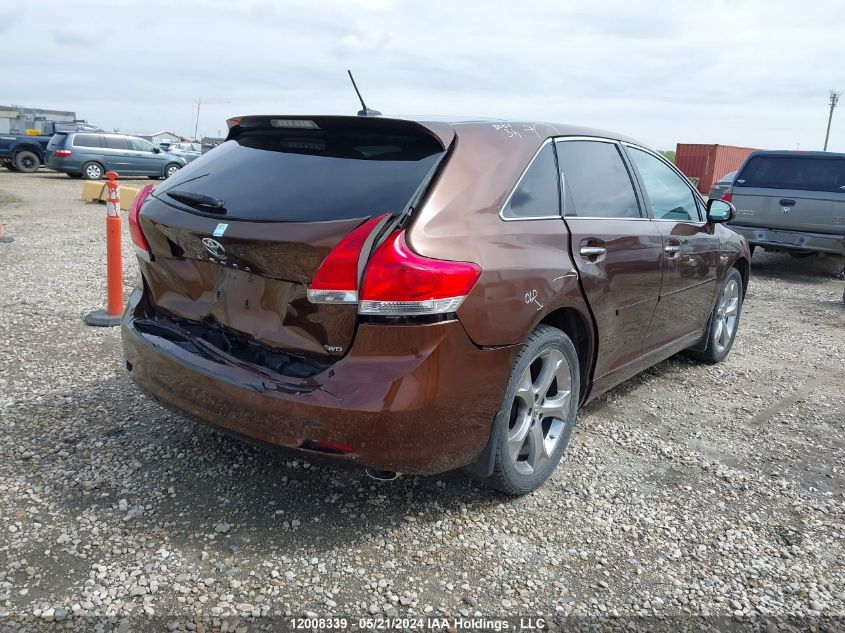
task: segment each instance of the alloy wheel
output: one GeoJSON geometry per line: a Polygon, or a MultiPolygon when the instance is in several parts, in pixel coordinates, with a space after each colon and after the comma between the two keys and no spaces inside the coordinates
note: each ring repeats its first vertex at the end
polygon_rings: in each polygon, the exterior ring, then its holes
{"type": "Polygon", "coordinates": [[[715,316],[716,322],[713,339],[716,350],[720,354],[725,351],[732,341],[735,331],[738,317],[740,300],[739,295],[739,285],[735,279],[729,279],[722,291],[718,302],[715,316]]]}
{"type": "Polygon", "coordinates": [[[101,178],[102,174],[102,170],[97,164],[87,165],[86,171],[86,175],[91,179],[97,179],[101,178]]]}
{"type": "Polygon", "coordinates": [[[516,470],[523,475],[533,475],[542,470],[550,460],[564,432],[569,409],[572,390],[572,378],[570,365],[563,353],[557,349],[545,349],[528,366],[521,377],[511,407],[507,436],[507,447],[508,455],[516,470]]]}

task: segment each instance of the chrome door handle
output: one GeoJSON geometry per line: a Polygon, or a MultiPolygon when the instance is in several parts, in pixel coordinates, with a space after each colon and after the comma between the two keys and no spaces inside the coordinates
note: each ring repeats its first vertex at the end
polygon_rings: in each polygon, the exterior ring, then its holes
{"type": "Polygon", "coordinates": [[[607,251],[605,247],[600,247],[582,246],[580,249],[581,256],[586,257],[596,257],[600,256],[605,255],[607,251]]]}
{"type": "Polygon", "coordinates": [[[681,245],[675,245],[669,244],[671,245],[666,245],[664,248],[665,252],[670,254],[674,254],[678,253],[681,249],[681,245]]]}

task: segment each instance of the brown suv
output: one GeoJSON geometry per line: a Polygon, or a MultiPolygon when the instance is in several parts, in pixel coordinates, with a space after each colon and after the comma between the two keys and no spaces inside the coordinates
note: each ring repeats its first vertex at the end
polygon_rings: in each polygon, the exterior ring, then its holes
{"type": "Polygon", "coordinates": [[[723,201],[705,202],[670,163],[629,139],[594,130],[558,125],[477,120],[448,122],[365,117],[255,116],[232,120],[227,141],[155,187],[143,189],[130,213],[130,228],[143,276],[122,321],[124,351],[131,376],[154,396],[234,434],[392,473],[434,474],[463,466],[510,494],[530,492],[547,478],[565,452],[580,404],[683,349],[708,362],[722,361],[732,347],[749,273],[749,253],[743,238],[720,224],[733,216],[733,206],[723,201]]]}

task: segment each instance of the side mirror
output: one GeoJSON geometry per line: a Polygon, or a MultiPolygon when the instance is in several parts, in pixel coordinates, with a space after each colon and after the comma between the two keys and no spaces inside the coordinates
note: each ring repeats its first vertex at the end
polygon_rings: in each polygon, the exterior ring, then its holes
{"type": "Polygon", "coordinates": [[[158,147],[153,147],[152,150],[153,153],[157,154],[161,153],[161,149],[158,147]]]}
{"type": "Polygon", "coordinates": [[[707,208],[708,220],[713,223],[723,223],[731,221],[736,215],[736,210],[733,204],[727,201],[720,199],[712,199],[707,202],[707,208]]]}

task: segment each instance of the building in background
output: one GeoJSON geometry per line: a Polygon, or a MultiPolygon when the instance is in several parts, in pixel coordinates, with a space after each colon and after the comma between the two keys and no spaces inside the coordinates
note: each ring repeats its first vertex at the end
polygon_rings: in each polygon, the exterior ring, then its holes
{"type": "Polygon", "coordinates": [[[76,112],[34,108],[12,105],[13,106],[0,106],[0,133],[15,133],[24,134],[29,129],[43,131],[47,121],[68,123],[77,122],[76,112]]]}
{"type": "Polygon", "coordinates": [[[674,163],[685,174],[701,193],[707,195],[713,183],[729,172],[738,170],[749,154],[756,150],[752,148],[713,144],[682,144],[678,143],[676,149],[674,163]]]}
{"type": "Polygon", "coordinates": [[[190,141],[191,139],[186,137],[182,137],[174,133],[167,131],[160,132],[148,135],[139,135],[140,137],[149,141],[157,146],[163,143],[174,143],[182,141],[190,141]]]}

